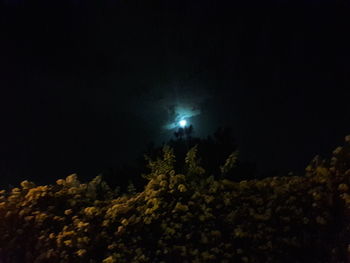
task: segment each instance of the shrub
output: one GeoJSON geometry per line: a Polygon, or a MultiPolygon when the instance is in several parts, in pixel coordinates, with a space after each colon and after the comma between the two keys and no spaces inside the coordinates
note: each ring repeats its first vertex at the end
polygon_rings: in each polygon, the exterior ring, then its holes
{"type": "MultiPolygon", "coordinates": [[[[170,148],[164,148],[163,156],[154,161],[149,159],[151,173],[145,176],[149,181],[142,192],[135,193],[134,189],[125,195],[119,196],[114,192],[98,177],[85,184],[79,182],[75,174],[56,181],[56,185],[36,186],[33,182],[24,181],[19,188],[15,188],[10,191],[0,191],[0,259],[5,262],[139,262],[345,262],[348,255],[347,249],[350,233],[349,221],[350,213],[350,144],[335,150],[330,160],[323,160],[319,157],[315,158],[306,169],[306,176],[271,177],[260,180],[247,180],[236,182],[225,179],[216,179],[206,174],[197,157],[196,147],[190,150],[185,161],[185,174],[177,173],[174,168],[175,157],[170,148]]],[[[221,169],[224,174],[233,166],[236,156],[232,154],[221,169]]]]}

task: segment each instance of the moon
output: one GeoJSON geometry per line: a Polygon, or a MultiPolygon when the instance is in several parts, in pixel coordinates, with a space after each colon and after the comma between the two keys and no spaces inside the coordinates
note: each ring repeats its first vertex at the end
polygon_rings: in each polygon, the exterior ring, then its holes
{"type": "Polygon", "coordinates": [[[183,128],[187,125],[187,121],[183,119],[184,120],[180,120],[179,122],[179,126],[183,128]]]}

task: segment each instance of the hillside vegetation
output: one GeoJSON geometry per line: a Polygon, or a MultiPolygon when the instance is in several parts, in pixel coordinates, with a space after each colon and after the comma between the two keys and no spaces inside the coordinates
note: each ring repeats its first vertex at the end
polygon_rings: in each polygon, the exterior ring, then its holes
{"type": "Polygon", "coordinates": [[[149,159],[150,174],[142,175],[149,180],[143,191],[120,194],[109,187],[99,176],[87,183],[80,183],[76,174],[57,180],[55,185],[38,186],[28,181],[23,181],[20,186],[7,191],[0,191],[0,262],[82,262],[124,263],[137,262],[317,262],[348,262],[350,239],[350,137],[346,136],[346,145],[336,148],[330,159],[323,160],[319,157],[313,159],[303,176],[272,177],[259,180],[232,181],[225,178],[225,174],[235,166],[237,156],[234,152],[220,168],[221,176],[217,177],[207,173],[200,163],[196,147],[190,149],[185,158],[183,173],[178,173],[175,169],[175,155],[170,147],[164,147],[162,156],[155,160],[149,159]]]}

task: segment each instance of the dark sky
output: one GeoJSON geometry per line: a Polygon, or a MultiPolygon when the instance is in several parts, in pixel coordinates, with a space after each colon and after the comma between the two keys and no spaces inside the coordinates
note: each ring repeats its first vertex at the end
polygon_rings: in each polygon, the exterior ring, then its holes
{"type": "Polygon", "coordinates": [[[189,1],[181,0],[145,1],[88,1],[0,0],[0,184],[17,183],[25,178],[41,183],[51,183],[76,171],[82,178],[92,178],[102,170],[133,160],[151,140],[160,143],[169,138],[174,132],[163,127],[176,118],[176,109],[190,109],[196,113],[190,120],[198,136],[206,137],[220,126],[228,125],[232,128],[243,157],[257,162],[261,171],[276,169],[302,170],[315,154],[327,155],[336,146],[343,142],[343,137],[350,132],[350,77],[349,5],[339,1],[189,1]]]}

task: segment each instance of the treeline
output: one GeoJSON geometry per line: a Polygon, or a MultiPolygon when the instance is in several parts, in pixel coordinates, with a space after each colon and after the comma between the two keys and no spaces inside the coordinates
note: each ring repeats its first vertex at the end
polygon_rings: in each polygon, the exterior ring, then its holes
{"type": "MultiPolygon", "coordinates": [[[[220,167],[226,160],[231,153],[236,152],[239,156],[238,146],[233,136],[233,130],[229,127],[220,127],[212,134],[205,138],[201,138],[193,136],[194,132],[193,127],[191,126],[184,128],[180,128],[174,133],[174,137],[164,144],[170,146],[173,150],[177,160],[174,164],[174,169],[180,173],[184,173],[184,162],[188,150],[196,146],[200,156],[200,161],[207,175],[211,175],[217,179],[221,177],[220,167]]],[[[148,172],[148,158],[155,159],[162,155],[163,146],[157,146],[152,142],[148,144],[145,153],[129,164],[125,164],[120,167],[105,169],[100,174],[109,185],[110,187],[114,188],[118,187],[122,191],[127,191],[129,185],[134,186],[138,191],[142,191],[147,182],[141,175],[148,172]]],[[[254,179],[260,179],[268,176],[259,174],[255,163],[241,160],[240,158],[237,158],[236,165],[225,174],[225,178],[236,181],[254,179]]],[[[268,175],[282,175],[277,171],[271,171],[268,175]]]]}
{"type": "Polygon", "coordinates": [[[163,147],[160,155],[150,156],[147,163],[149,170],[141,176],[147,183],[141,191],[131,187],[125,194],[112,188],[99,176],[87,183],[80,182],[75,174],[58,180],[52,185],[36,186],[33,182],[25,181],[18,187],[0,193],[0,262],[101,262],[105,263],[120,262],[295,262],[329,262],[334,263],[349,262],[350,230],[350,136],[347,136],[345,145],[334,150],[331,158],[325,159],[316,156],[307,167],[303,176],[274,177],[237,181],[228,179],[238,166],[237,151],[231,152],[223,163],[215,167],[215,176],[205,168],[205,161],[201,162],[198,154],[200,146],[190,147],[182,160],[176,157],[175,150],[169,146],[163,147]]]}

